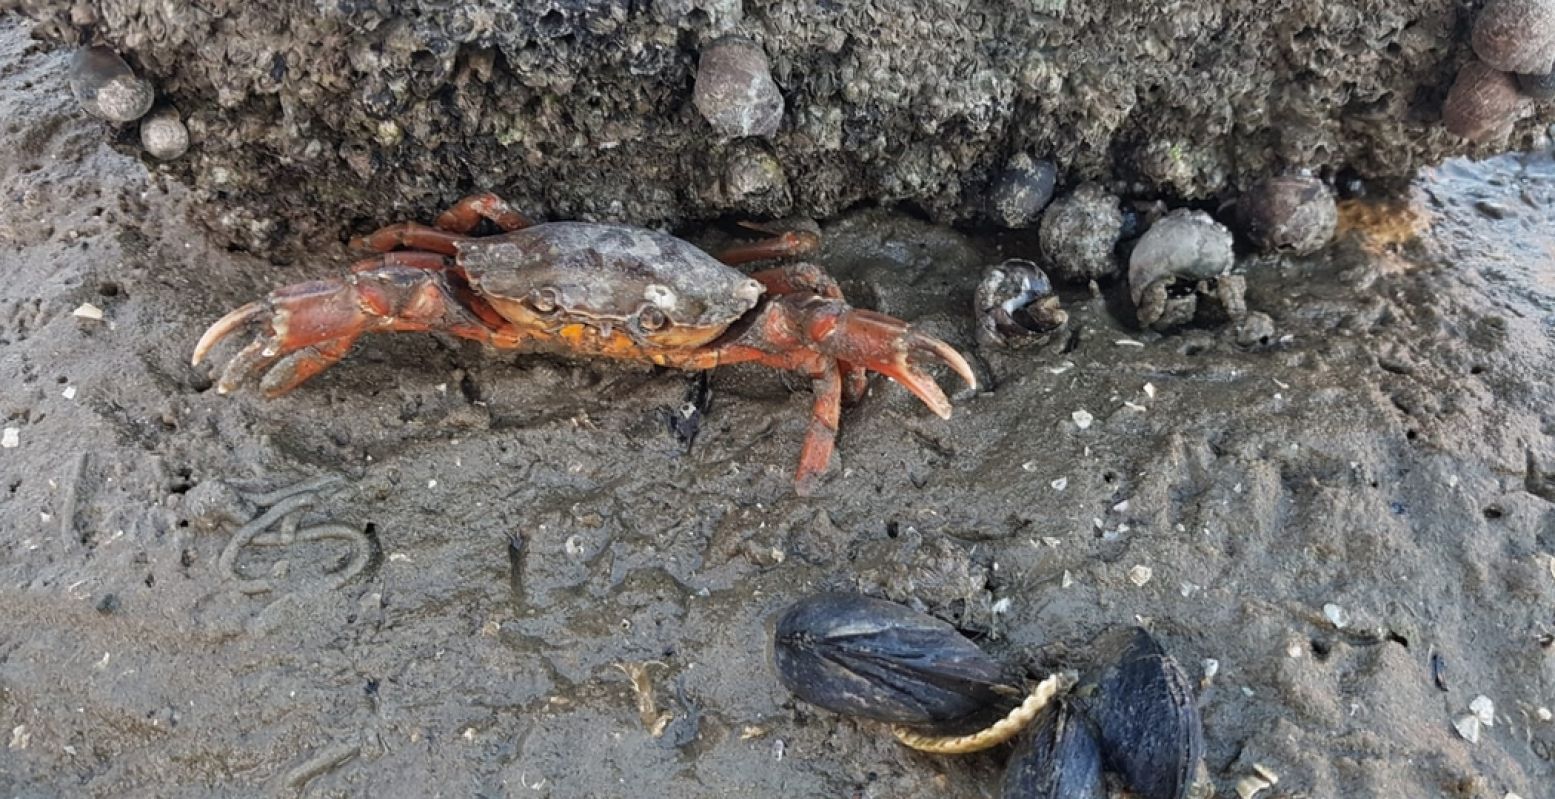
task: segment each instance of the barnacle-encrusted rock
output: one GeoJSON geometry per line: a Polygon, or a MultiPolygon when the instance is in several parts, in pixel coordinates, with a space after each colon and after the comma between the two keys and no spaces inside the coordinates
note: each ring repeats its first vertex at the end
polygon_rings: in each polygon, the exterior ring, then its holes
{"type": "MultiPolygon", "coordinates": [[[[1050,159],[1069,182],[1093,181],[1131,196],[1218,201],[1286,168],[1350,168],[1367,177],[1401,176],[1453,154],[1486,154],[1503,142],[1479,144],[1450,135],[1421,104],[1466,50],[1463,0],[1375,0],[1363,4],[1188,0],[1170,6],[1131,0],[979,4],[941,0],[740,3],[735,0],[467,0],[200,0],[0,0],[35,22],[37,36],[73,46],[102,44],[116,50],[184,114],[192,149],[162,169],[198,189],[198,215],[241,245],[283,257],[321,238],[340,238],[351,219],[430,218],[471,190],[495,190],[541,219],[598,219],[664,226],[748,211],[749,198],[719,191],[730,133],[772,130],[774,114],[740,115],[722,129],[705,120],[692,95],[717,41],[732,34],[758,43],[784,102],[780,122],[765,141],[786,175],[794,214],[823,219],[860,204],[908,203],[941,223],[987,219],[992,185],[1016,151],[1050,159]]],[[[1504,146],[1527,147],[1555,118],[1555,105],[1517,123],[1504,146]]]]}

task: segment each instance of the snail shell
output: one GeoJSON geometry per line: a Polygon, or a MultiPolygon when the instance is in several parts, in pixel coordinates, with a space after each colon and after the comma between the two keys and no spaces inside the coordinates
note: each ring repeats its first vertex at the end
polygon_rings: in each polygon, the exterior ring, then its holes
{"type": "Polygon", "coordinates": [[[1455,135],[1481,143],[1503,138],[1509,135],[1524,102],[1512,75],[1497,70],[1482,62],[1472,61],[1463,66],[1443,105],[1442,116],[1446,129],[1455,135]]]}
{"type": "Polygon", "coordinates": [[[1555,59],[1555,0],[1490,0],[1476,19],[1472,37],[1473,49],[1480,59],[1493,68],[1504,72],[1537,74],[1547,71],[1555,59]]]}

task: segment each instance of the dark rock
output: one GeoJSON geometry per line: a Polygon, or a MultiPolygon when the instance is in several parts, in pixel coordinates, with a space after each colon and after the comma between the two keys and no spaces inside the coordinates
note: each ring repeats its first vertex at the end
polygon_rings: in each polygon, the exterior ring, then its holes
{"type": "Polygon", "coordinates": [[[1123,232],[1124,220],[1118,199],[1098,184],[1090,183],[1079,186],[1072,194],[1056,200],[1043,217],[1040,232],[1040,246],[1051,272],[1061,280],[1080,282],[1105,277],[1119,270],[1113,251],[1123,232]]]}
{"type": "Polygon", "coordinates": [[[995,222],[1007,228],[1020,228],[1029,226],[1052,199],[1057,177],[1056,167],[1050,160],[1035,161],[1026,153],[1016,153],[995,182],[989,197],[990,212],[995,222]]]}

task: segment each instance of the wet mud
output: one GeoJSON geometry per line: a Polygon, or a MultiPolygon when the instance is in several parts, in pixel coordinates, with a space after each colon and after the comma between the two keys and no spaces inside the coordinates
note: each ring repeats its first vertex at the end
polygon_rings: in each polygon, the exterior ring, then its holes
{"type": "Polygon", "coordinates": [[[970,354],[985,380],[944,422],[885,380],[844,413],[835,467],[811,498],[796,497],[791,480],[811,401],[805,381],[759,368],[719,370],[690,448],[669,422],[698,384],[694,374],[501,353],[434,335],[379,336],[285,399],[216,395],[208,371],[187,365],[194,340],[214,318],[276,286],[340,272],[349,260],[333,243],[284,266],[219,244],[188,220],[191,195],[107,147],[104,129],[74,107],[56,54],[32,46],[14,25],[0,31],[0,414],[16,445],[0,449],[0,788],[7,796],[537,796],[995,797],[1010,748],[955,759],[909,752],[879,726],[806,707],[779,684],[767,647],[776,613],[812,591],[858,590],[910,604],[956,625],[991,654],[1040,674],[1075,663],[1081,644],[1111,624],[1146,625],[1197,682],[1217,662],[1202,701],[1206,771],[1224,796],[1257,765],[1280,778],[1263,796],[1540,797],[1555,777],[1555,572],[1555,388],[1555,166],[1546,156],[1451,163],[1424,174],[1411,191],[1430,224],[1418,243],[1349,236],[1311,258],[1242,258],[1249,306],[1273,319],[1272,331],[1190,329],[1167,337],[1136,328],[1123,285],[1063,292],[1070,333],[1039,347],[1007,351],[979,345],[970,308],[985,266],[1036,254],[1036,239],[975,237],[896,213],[864,210],[827,223],[820,257],[856,303],[905,318],[970,354]],[[1480,694],[1494,700],[1493,722],[1469,742],[1454,726],[1480,694]]]}

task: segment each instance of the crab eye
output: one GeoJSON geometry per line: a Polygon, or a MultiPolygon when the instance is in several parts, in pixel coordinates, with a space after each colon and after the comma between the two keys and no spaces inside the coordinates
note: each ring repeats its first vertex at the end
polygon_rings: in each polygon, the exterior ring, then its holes
{"type": "Polygon", "coordinates": [[[536,311],[540,313],[551,313],[557,309],[557,295],[554,289],[547,288],[533,289],[527,296],[527,303],[536,311]]]}
{"type": "Polygon", "coordinates": [[[661,310],[651,305],[646,305],[638,312],[638,323],[644,331],[655,331],[664,327],[667,323],[667,319],[661,310]]]}

